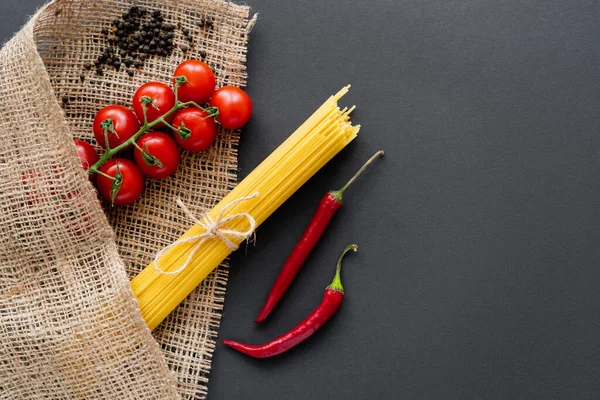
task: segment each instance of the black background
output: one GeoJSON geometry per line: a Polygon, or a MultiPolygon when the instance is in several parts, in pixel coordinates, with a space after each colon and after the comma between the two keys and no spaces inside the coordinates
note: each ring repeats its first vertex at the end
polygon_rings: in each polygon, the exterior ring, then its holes
{"type": "MultiPolygon", "coordinates": [[[[343,103],[359,105],[353,120],[363,126],[360,137],[317,175],[259,229],[257,245],[234,255],[220,337],[261,344],[290,329],[316,306],[332,276],[335,260],[345,245],[355,241],[361,249],[346,259],[344,275],[347,297],[338,315],[306,344],[273,360],[252,360],[218,344],[209,385],[209,399],[398,399],[515,399],[588,399],[600,397],[600,270],[598,266],[600,234],[600,128],[600,3],[594,0],[478,0],[294,1],[248,0],[259,17],[249,48],[249,90],[256,112],[243,134],[240,150],[241,177],[245,176],[330,95],[349,82],[354,87],[343,103]],[[252,323],[279,269],[310,218],[322,194],[341,185],[377,149],[384,149],[387,155],[347,192],[346,202],[280,306],[263,327],[252,323]]],[[[0,17],[0,37],[7,39],[42,2],[37,0],[4,0],[0,17]]]]}

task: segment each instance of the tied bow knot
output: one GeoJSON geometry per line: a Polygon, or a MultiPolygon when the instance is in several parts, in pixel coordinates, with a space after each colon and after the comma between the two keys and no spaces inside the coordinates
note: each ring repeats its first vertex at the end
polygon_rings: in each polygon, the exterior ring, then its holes
{"type": "Polygon", "coordinates": [[[237,204],[258,197],[258,191],[252,195],[240,198],[235,200],[223,207],[215,220],[209,214],[204,214],[201,219],[197,218],[179,198],[175,199],[178,205],[190,219],[206,231],[183,239],[178,240],[166,247],[156,254],[154,261],[154,268],[158,273],[168,275],[174,275],[180,273],[188,267],[195,255],[206,241],[216,238],[220,240],[232,251],[238,250],[239,246],[231,239],[234,238],[244,240],[254,233],[256,226],[256,220],[248,213],[241,213],[233,214],[224,218],[225,212],[237,204]],[[169,250],[180,244],[197,242],[189,254],[185,263],[180,267],[173,271],[166,271],[160,268],[159,262],[161,257],[169,250]],[[242,218],[247,220],[249,227],[246,231],[240,231],[222,228],[229,222],[238,218],[242,218]]]}

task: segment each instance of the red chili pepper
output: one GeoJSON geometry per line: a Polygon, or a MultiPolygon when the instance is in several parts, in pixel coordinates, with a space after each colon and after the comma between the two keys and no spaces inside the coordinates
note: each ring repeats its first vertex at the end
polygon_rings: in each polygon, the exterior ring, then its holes
{"type": "Polygon", "coordinates": [[[343,195],[345,191],[362,173],[374,159],[384,154],[384,151],[379,151],[369,159],[355,175],[340,190],[330,191],[322,198],[316,211],[311,221],[297,244],[285,262],[275,282],[259,315],[255,320],[256,323],[263,322],[278,303],[289,287],[302,266],[320,238],[336,212],[343,205],[343,195]]]}
{"type": "Polygon", "coordinates": [[[326,288],[323,299],[318,307],[314,309],[308,317],[287,333],[261,346],[257,346],[240,343],[235,341],[225,340],[222,343],[236,350],[253,357],[258,358],[265,358],[274,356],[282,353],[298,345],[312,335],[334,315],[341,305],[344,295],[344,291],[341,280],[341,270],[342,260],[347,252],[351,250],[356,251],[359,247],[353,244],[346,247],[340,257],[337,263],[335,275],[331,284],[326,288]]]}

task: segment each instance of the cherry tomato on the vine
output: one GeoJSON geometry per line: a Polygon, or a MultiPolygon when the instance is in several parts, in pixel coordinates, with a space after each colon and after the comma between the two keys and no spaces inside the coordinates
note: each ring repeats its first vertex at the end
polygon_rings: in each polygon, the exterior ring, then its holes
{"type": "MultiPolygon", "coordinates": [[[[132,103],[134,111],[138,119],[143,123],[144,119],[143,109],[146,108],[147,121],[152,122],[159,118],[170,110],[175,106],[175,95],[172,89],[164,83],[156,82],[148,82],[137,89],[134,95],[132,103]],[[151,104],[144,105],[141,100],[146,97],[152,100],[151,104]]],[[[169,123],[174,119],[174,113],[164,119],[169,123]]],[[[161,126],[164,124],[160,123],[155,126],[161,126]]]]}
{"type": "Polygon", "coordinates": [[[132,203],[140,197],[144,187],[144,177],[133,161],[121,158],[114,158],[105,162],[99,169],[100,172],[117,179],[114,181],[98,173],[97,182],[97,186],[102,197],[116,205],[127,205],[132,203]]]}
{"type": "Polygon", "coordinates": [[[102,147],[106,149],[106,143],[104,134],[103,123],[107,131],[109,144],[110,148],[114,148],[125,142],[141,129],[139,123],[134,113],[127,108],[119,105],[110,105],[100,110],[95,116],[93,124],[93,130],[96,141],[102,147]]]}
{"type": "MultiPolygon", "coordinates": [[[[86,171],[98,161],[99,157],[96,151],[92,145],[86,142],[79,140],[73,140],[76,147],[77,153],[82,165],[83,169],[86,171]]],[[[90,175],[91,178],[94,175],[90,175]]]]}
{"type": "Polygon", "coordinates": [[[173,122],[173,126],[179,129],[179,132],[174,132],[175,139],[180,146],[184,149],[193,152],[203,151],[212,145],[216,137],[217,130],[216,125],[212,117],[209,117],[207,113],[197,108],[186,108],[177,113],[173,122]]]}
{"type": "Polygon", "coordinates": [[[247,93],[236,87],[230,86],[226,86],[217,90],[213,95],[210,101],[210,107],[215,107],[219,109],[219,114],[216,119],[222,126],[228,129],[238,129],[247,123],[252,113],[252,102],[247,93]]]}
{"type": "Polygon", "coordinates": [[[203,104],[209,100],[214,91],[216,83],[215,77],[210,67],[204,62],[197,60],[187,60],[177,67],[174,74],[173,84],[175,85],[176,77],[185,77],[188,83],[182,84],[178,89],[178,97],[181,102],[193,101],[199,104],[203,104]]]}
{"type": "Polygon", "coordinates": [[[161,132],[150,132],[140,137],[136,142],[139,147],[134,150],[134,158],[137,165],[144,175],[156,179],[163,179],[174,173],[177,169],[180,159],[180,154],[178,146],[170,136],[161,132]],[[139,149],[140,147],[146,154],[145,156],[139,149]]]}

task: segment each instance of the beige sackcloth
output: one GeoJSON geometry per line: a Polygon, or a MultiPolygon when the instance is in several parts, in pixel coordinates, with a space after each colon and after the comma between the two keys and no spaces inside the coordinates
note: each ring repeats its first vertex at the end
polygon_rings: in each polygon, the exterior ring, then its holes
{"type": "MultiPolygon", "coordinates": [[[[212,65],[219,85],[245,86],[247,36],[256,18],[249,19],[249,7],[218,0],[171,0],[134,2],[119,0],[55,0],[43,8],[0,50],[0,399],[201,399],[207,396],[208,376],[225,293],[227,264],[220,265],[153,333],[145,326],[128,281],[152,260],[157,251],[177,239],[191,224],[173,200],[178,196],[196,214],[207,211],[236,185],[238,133],[220,129],[217,140],[209,150],[198,154],[183,152],[181,165],[174,176],[162,181],[149,180],[141,199],[129,207],[112,208],[100,203],[76,155],[73,138],[93,139],[91,127],[95,112],[108,104],[130,105],[135,88],[148,81],[170,82],[175,66],[187,58],[199,58],[200,49],[207,51],[206,62],[212,65]],[[83,66],[94,61],[107,46],[102,30],[134,4],[161,11],[168,21],[191,29],[196,43],[186,55],[177,47],[169,57],[151,57],[132,79],[124,70],[106,69],[102,77],[83,66]],[[212,31],[195,26],[202,16],[214,18],[212,31]],[[62,97],[68,96],[68,103],[62,104],[62,97]]],[[[180,28],[175,30],[175,44],[186,44],[180,28]]]]}

